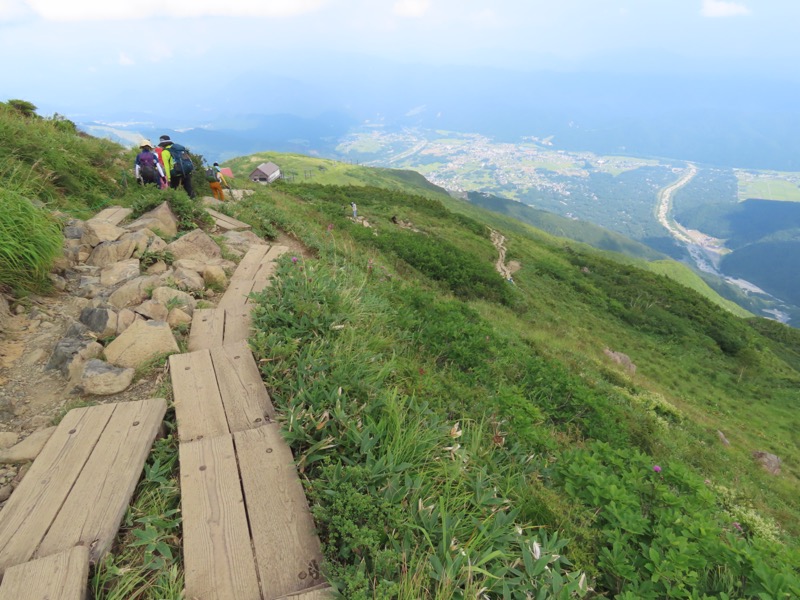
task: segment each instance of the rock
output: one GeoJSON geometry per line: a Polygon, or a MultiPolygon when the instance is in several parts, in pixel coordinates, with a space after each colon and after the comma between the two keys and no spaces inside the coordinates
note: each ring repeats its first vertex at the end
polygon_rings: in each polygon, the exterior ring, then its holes
{"type": "Polygon", "coordinates": [[[147,249],[150,252],[156,252],[165,250],[167,247],[167,243],[157,235],[154,235],[153,239],[151,240],[149,245],[147,249]]]}
{"type": "Polygon", "coordinates": [[[85,262],[90,265],[104,267],[120,261],[130,259],[136,247],[136,242],[129,238],[128,239],[111,242],[104,242],[94,248],[91,254],[85,262]]]}
{"type": "Polygon", "coordinates": [[[0,432],[0,450],[4,450],[11,447],[17,443],[19,439],[19,435],[14,432],[0,432]]]}
{"type": "Polygon", "coordinates": [[[133,379],[135,372],[134,368],[119,368],[97,359],[92,359],[87,362],[81,378],[81,386],[86,393],[96,395],[110,395],[122,392],[129,387],[133,379]]]}
{"type": "Polygon", "coordinates": [[[52,270],[57,273],[62,274],[73,267],[73,263],[66,255],[62,255],[57,257],[53,261],[52,266],[52,270]]]}
{"type": "Polygon", "coordinates": [[[126,283],[111,294],[108,301],[113,306],[117,308],[124,308],[141,304],[148,296],[149,289],[157,286],[159,282],[159,276],[141,276],[126,283]]]}
{"type": "Polygon", "coordinates": [[[65,239],[70,240],[80,240],[85,232],[85,225],[81,222],[74,222],[70,224],[63,228],[63,234],[65,239]]]}
{"type": "Polygon", "coordinates": [[[195,308],[197,301],[188,293],[168,287],[159,287],[153,290],[152,298],[170,308],[179,308],[191,316],[195,308]]]}
{"type": "Polygon", "coordinates": [[[107,266],[100,271],[100,284],[107,287],[112,287],[118,284],[135,278],[140,275],[140,261],[135,258],[119,261],[107,266]]]}
{"type": "Polygon", "coordinates": [[[87,361],[94,359],[102,355],[104,349],[101,343],[96,342],[92,342],[82,349],[72,358],[71,362],[67,365],[66,372],[70,386],[68,387],[73,387],[79,383],[87,361]]]}
{"type": "Polygon", "coordinates": [[[44,358],[46,354],[45,350],[41,348],[35,349],[24,357],[23,362],[24,366],[32,366],[39,362],[44,358]]]}
{"type": "Polygon", "coordinates": [[[203,273],[203,279],[207,287],[217,287],[223,289],[227,287],[228,283],[227,276],[222,267],[214,265],[208,265],[203,273]]]}
{"type": "Polygon", "coordinates": [[[624,366],[630,375],[635,375],[636,371],[636,366],[626,354],[619,352],[614,351],[609,348],[605,348],[604,352],[611,360],[620,365],[624,366]]]}
{"type": "Polygon", "coordinates": [[[175,259],[192,259],[207,262],[211,259],[221,257],[221,251],[218,245],[202,230],[196,229],[167,245],[167,250],[172,253],[175,259]]]}
{"type": "Polygon", "coordinates": [[[206,262],[201,261],[192,259],[178,259],[173,264],[174,269],[181,269],[190,270],[195,272],[201,275],[203,274],[207,266],[206,262]]]}
{"type": "Polygon", "coordinates": [[[175,283],[179,289],[186,290],[200,290],[204,289],[205,285],[203,277],[193,270],[178,268],[175,271],[173,276],[175,283]]]}
{"type": "Polygon", "coordinates": [[[139,257],[147,250],[151,239],[156,236],[147,228],[136,231],[127,233],[120,237],[120,241],[126,241],[131,240],[134,244],[134,250],[132,254],[133,257],[139,257]]]}
{"type": "Polygon", "coordinates": [[[34,430],[38,430],[44,427],[49,426],[52,422],[52,417],[48,415],[40,414],[41,415],[36,415],[30,418],[25,424],[26,428],[34,430]]]}
{"type": "Polygon", "coordinates": [[[167,237],[173,237],[177,235],[178,227],[178,220],[170,208],[166,201],[154,209],[144,214],[138,219],[126,227],[130,231],[136,231],[147,228],[154,232],[157,231],[167,237]]]}
{"type": "Polygon", "coordinates": [[[56,427],[51,427],[33,433],[22,441],[10,448],[0,451],[0,463],[9,464],[19,464],[34,460],[39,454],[46,443],[55,431],[56,427]]]}
{"type": "Polygon", "coordinates": [[[88,307],[82,310],[79,318],[81,323],[85,325],[92,331],[96,333],[99,338],[106,338],[116,335],[118,324],[118,316],[116,312],[108,308],[94,308],[88,307]]]}
{"type": "Polygon", "coordinates": [[[245,254],[252,245],[266,245],[266,242],[251,231],[229,231],[223,234],[226,246],[230,249],[234,249],[240,254],[245,254]]]}
{"type": "Polygon", "coordinates": [[[67,286],[67,281],[62,277],[54,273],[49,273],[48,278],[52,283],[54,288],[62,292],[66,290],[67,286]]]}
{"type": "Polygon", "coordinates": [[[157,300],[152,300],[151,298],[132,310],[136,313],[151,320],[160,321],[166,321],[169,312],[165,305],[157,300]]]}
{"type": "Polygon", "coordinates": [[[722,431],[717,430],[717,434],[721,442],[726,446],[730,446],[730,442],[729,441],[726,437],[722,431]]]}
{"type": "Polygon", "coordinates": [[[779,475],[781,471],[781,460],[778,456],[762,451],[756,451],[752,453],[752,455],[766,471],[773,475],[779,475]]]}
{"type": "Polygon", "coordinates": [[[186,325],[191,324],[192,320],[191,316],[182,310],[178,308],[173,308],[169,313],[167,321],[171,328],[175,328],[182,325],[186,325]]]}
{"type": "Polygon", "coordinates": [[[80,241],[84,244],[94,247],[104,242],[111,242],[120,238],[125,232],[125,230],[108,221],[99,219],[91,219],[85,223],[84,231],[80,241]]]}
{"type": "Polygon", "coordinates": [[[105,355],[109,363],[118,366],[135,368],[140,366],[149,360],[159,355],[180,352],[177,343],[168,324],[160,321],[136,321],[105,348],[105,355]]]}
{"type": "Polygon", "coordinates": [[[167,270],[167,266],[164,261],[158,260],[146,269],[147,274],[154,275],[159,275],[165,273],[167,270]]]}
{"type": "Polygon", "coordinates": [[[14,488],[11,484],[7,484],[0,488],[0,502],[5,502],[9,498],[11,494],[14,490],[14,488]]]}
{"type": "Polygon", "coordinates": [[[64,337],[56,343],[52,354],[45,368],[47,370],[60,369],[64,375],[68,374],[69,366],[76,354],[94,341],[87,327],[81,323],[74,323],[67,331],[64,337]]]}
{"type": "Polygon", "coordinates": [[[124,331],[138,319],[142,318],[131,310],[124,308],[118,313],[116,335],[118,335],[124,331]]]}

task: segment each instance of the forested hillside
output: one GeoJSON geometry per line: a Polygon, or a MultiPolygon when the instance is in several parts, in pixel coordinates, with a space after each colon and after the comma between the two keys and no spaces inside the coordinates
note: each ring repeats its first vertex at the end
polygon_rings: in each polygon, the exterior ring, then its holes
{"type": "MultiPolygon", "coordinates": [[[[232,161],[237,184],[255,192],[221,209],[249,223],[261,237],[292,239],[302,250],[284,255],[272,285],[257,296],[251,344],[303,479],[325,553],[324,574],[342,598],[785,598],[800,596],[800,451],[797,422],[800,382],[800,333],[775,322],[735,316],[695,291],[667,277],[445,195],[415,174],[271,154],[268,158],[296,173],[295,179],[268,186],[249,185],[245,178],[264,155],[232,161]],[[505,236],[506,260],[519,263],[511,282],[497,274],[492,229],[505,236]],[[782,461],[779,474],[765,471],[753,452],[776,454],[782,461]],[[326,184],[324,174],[348,179],[326,184]]],[[[0,167],[1,185],[29,203],[36,218],[52,223],[53,211],[79,215],[104,205],[142,203],[138,190],[124,188],[122,149],[4,109],[0,113],[0,138],[6,154],[0,167]],[[94,156],[76,188],[58,161],[74,155],[94,156]],[[56,148],[46,174],[38,176],[45,145],[56,148]],[[36,186],[20,187],[34,171],[36,186]]],[[[183,569],[179,534],[161,534],[169,513],[132,516],[142,527],[136,554],[115,549],[129,563],[114,558],[93,573],[96,597],[179,598],[156,589],[160,574],[183,569]]],[[[16,260],[27,260],[20,236],[7,227],[0,231],[0,247],[16,260]]],[[[179,192],[164,197],[184,209],[189,200],[179,192]]],[[[159,455],[158,466],[176,458],[159,455]]],[[[166,472],[164,487],[178,477],[166,472]]]]}

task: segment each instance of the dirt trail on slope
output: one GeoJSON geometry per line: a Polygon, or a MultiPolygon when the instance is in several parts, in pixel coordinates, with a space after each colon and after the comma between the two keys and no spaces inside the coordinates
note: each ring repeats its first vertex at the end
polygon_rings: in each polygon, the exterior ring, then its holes
{"type": "Polygon", "coordinates": [[[505,261],[506,257],[505,237],[497,231],[493,230],[491,232],[491,239],[495,247],[498,251],[499,255],[498,259],[495,264],[496,269],[506,280],[513,281],[512,275],[518,271],[521,267],[520,263],[516,261],[511,261],[507,265],[505,261]]]}

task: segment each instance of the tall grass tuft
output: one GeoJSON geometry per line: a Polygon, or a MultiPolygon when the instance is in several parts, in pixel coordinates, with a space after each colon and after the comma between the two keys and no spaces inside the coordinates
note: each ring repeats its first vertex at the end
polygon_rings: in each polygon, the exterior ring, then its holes
{"type": "Polygon", "coordinates": [[[59,224],[45,211],[36,207],[25,197],[18,193],[8,189],[0,189],[0,204],[4,208],[0,213],[0,283],[19,290],[40,289],[46,287],[47,277],[52,262],[60,252],[63,239],[59,224]]]}

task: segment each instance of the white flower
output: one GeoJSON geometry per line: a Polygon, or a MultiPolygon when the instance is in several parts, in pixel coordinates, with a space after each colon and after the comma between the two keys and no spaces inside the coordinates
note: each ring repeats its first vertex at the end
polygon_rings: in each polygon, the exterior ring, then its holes
{"type": "Polygon", "coordinates": [[[532,553],[534,558],[537,560],[541,557],[541,548],[538,542],[534,541],[531,547],[532,553]]]}

